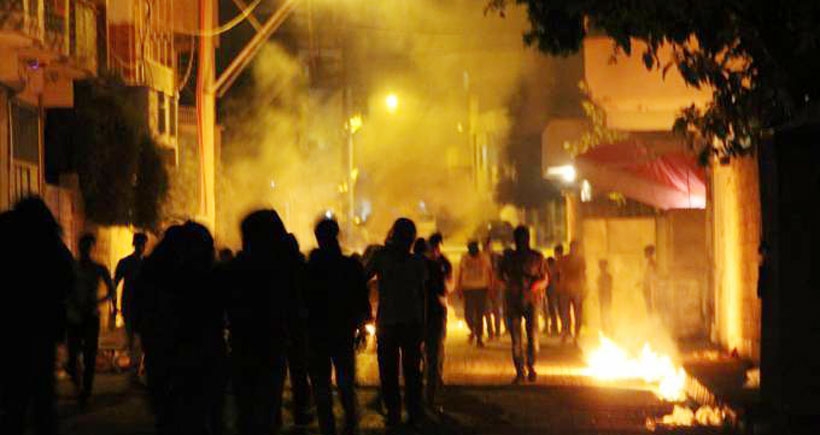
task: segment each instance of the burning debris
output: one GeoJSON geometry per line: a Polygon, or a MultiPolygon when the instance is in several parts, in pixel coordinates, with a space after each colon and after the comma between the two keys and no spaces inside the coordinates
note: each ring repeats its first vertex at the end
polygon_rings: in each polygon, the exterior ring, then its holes
{"type": "Polygon", "coordinates": [[[605,381],[636,380],[642,380],[653,386],[655,392],[661,399],[672,402],[682,402],[685,398],[685,384],[687,376],[683,368],[673,363],[669,356],[660,354],[653,350],[649,344],[645,343],[640,354],[636,356],[631,355],[613,341],[600,333],[600,342],[598,347],[588,353],[586,375],[605,381]]]}
{"type": "Polygon", "coordinates": [[[672,413],[668,414],[656,419],[647,418],[646,426],[651,432],[661,427],[698,426],[720,427],[727,425],[730,420],[730,412],[726,409],[719,407],[704,405],[694,410],[684,405],[675,405],[672,413]]]}

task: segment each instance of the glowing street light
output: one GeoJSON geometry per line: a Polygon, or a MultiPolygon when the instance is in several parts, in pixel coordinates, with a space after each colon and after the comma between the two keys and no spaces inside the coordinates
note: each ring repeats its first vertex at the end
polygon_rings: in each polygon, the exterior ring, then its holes
{"type": "Polygon", "coordinates": [[[548,167],[546,173],[549,176],[556,177],[561,179],[567,183],[571,183],[575,181],[577,174],[576,169],[571,165],[564,165],[566,166],[548,167]]]}
{"type": "Polygon", "coordinates": [[[399,99],[397,95],[393,93],[391,93],[386,96],[385,101],[385,102],[388,112],[393,113],[398,109],[399,103],[399,99]]]}

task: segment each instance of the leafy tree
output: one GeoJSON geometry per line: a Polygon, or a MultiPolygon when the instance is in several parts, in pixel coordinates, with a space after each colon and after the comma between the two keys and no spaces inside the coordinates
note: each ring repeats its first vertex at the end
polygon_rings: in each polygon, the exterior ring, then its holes
{"type": "Polygon", "coordinates": [[[168,176],[159,148],[150,135],[145,114],[138,109],[125,86],[100,81],[78,85],[78,101],[75,109],[70,141],[73,147],[71,169],[78,173],[87,218],[96,223],[104,225],[132,225],[145,228],[155,228],[159,223],[162,205],[168,189],[168,176]]]}
{"type": "Polygon", "coordinates": [[[688,107],[683,110],[675,124],[675,130],[685,134],[701,148],[704,157],[714,154],[724,158],[747,153],[773,128],[812,116],[814,100],[820,97],[820,56],[816,56],[820,43],[820,3],[815,0],[697,0],[675,1],[640,0],[489,0],[487,10],[503,14],[505,6],[514,2],[526,6],[531,27],[524,35],[524,41],[549,54],[565,55],[579,51],[584,37],[599,31],[613,38],[617,51],[631,56],[633,40],[644,42],[647,48],[640,54],[647,68],[667,70],[676,65],[686,83],[697,88],[708,85],[713,91],[713,100],[706,108],[688,107]],[[671,46],[673,54],[670,60],[661,60],[658,53],[661,46],[671,46]]]}

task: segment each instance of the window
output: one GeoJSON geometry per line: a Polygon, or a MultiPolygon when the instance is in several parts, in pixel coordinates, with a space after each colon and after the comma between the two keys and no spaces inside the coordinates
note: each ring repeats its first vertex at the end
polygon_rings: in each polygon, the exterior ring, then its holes
{"type": "Polygon", "coordinates": [[[165,94],[161,92],[157,92],[158,116],[158,121],[157,126],[159,135],[164,135],[167,131],[167,108],[168,98],[166,98],[165,94]]]}
{"type": "Polygon", "coordinates": [[[37,165],[39,164],[39,116],[37,110],[16,103],[12,103],[12,132],[11,136],[13,151],[13,157],[17,160],[23,161],[37,165]]]}

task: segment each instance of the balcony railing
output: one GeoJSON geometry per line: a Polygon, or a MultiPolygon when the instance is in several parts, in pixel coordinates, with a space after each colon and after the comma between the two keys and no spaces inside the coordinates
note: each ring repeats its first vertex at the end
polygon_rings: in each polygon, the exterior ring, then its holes
{"type": "Polygon", "coordinates": [[[31,46],[42,51],[43,55],[63,61],[88,73],[97,74],[97,12],[93,4],[86,0],[0,0],[0,33],[13,36],[23,41],[29,41],[31,46]]]}

